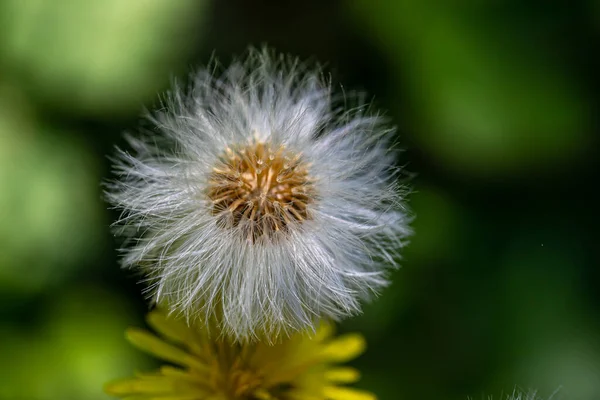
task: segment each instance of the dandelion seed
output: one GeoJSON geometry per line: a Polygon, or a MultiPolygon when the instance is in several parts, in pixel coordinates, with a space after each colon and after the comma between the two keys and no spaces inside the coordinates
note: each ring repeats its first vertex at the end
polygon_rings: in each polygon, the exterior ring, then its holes
{"type": "Polygon", "coordinates": [[[133,153],[120,152],[116,164],[117,180],[108,186],[108,199],[124,213],[117,223],[121,234],[130,239],[123,258],[124,266],[140,268],[146,275],[150,294],[155,302],[165,304],[169,311],[200,322],[218,319],[222,332],[238,340],[271,339],[311,327],[322,317],[337,320],[360,312],[360,304],[387,284],[386,271],[396,266],[399,252],[410,232],[402,187],[397,182],[399,171],[394,167],[395,153],[390,148],[393,130],[383,125],[380,117],[368,114],[364,105],[356,98],[357,107],[345,111],[342,107],[353,98],[334,95],[318,71],[312,71],[295,61],[263,51],[251,50],[245,62],[235,62],[218,75],[214,69],[197,71],[187,92],[176,87],[164,100],[164,107],[149,117],[156,129],[129,139],[133,153]]]}
{"type": "MultiPolygon", "coordinates": [[[[512,393],[500,395],[497,400],[545,400],[543,399],[552,400],[559,400],[557,396],[560,392],[560,388],[556,389],[549,397],[545,398],[540,397],[537,395],[537,391],[533,390],[523,391],[515,388],[512,393]]],[[[482,400],[493,400],[497,397],[491,396],[482,396],[482,400]]],[[[468,400],[476,400],[469,396],[468,400]]]]}
{"type": "Polygon", "coordinates": [[[332,325],[322,324],[314,335],[299,333],[272,346],[263,342],[242,344],[210,339],[204,329],[187,325],[184,321],[168,318],[164,312],[154,311],[148,315],[148,322],[162,338],[146,331],[137,329],[129,329],[126,336],[133,345],[174,365],[164,366],[154,373],[142,373],[133,378],[116,381],[105,385],[105,392],[119,398],[144,400],[159,399],[282,400],[286,399],[341,400],[376,400],[374,394],[342,385],[355,383],[361,374],[353,368],[338,365],[354,358],[364,351],[365,344],[362,337],[355,334],[332,337],[332,325]]]}

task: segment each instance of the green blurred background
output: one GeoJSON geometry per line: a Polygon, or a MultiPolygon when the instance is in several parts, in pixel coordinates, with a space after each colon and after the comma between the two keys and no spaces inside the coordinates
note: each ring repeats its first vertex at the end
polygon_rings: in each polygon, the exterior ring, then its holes
{"type": "Polygon", "coordinates": [[[118,269],[117,240],[110,235],[109,225],[118,215],[103,202],[100,182],[110,176],[109,156],[115,145],[123,145],[122,131],[135,129],[143,107],[152,107],[173,78],[185,80],[190,68],[205,64],[213,53],[226,63],[249,45],[269,44],[279,50],[324,63],[343,88],[365,90],[398,128],[400,145],[406,149],[399,162],[415,173],[411,203],[416,215],[414,240],[404,253],[404,267],[394,273],[392,286],[360,316],[343,324],[341,330],[362,330],[371,344],[368,352],[355,363],[365,372],[361,386],[376,392],[382,399],[483,399],[485,394],[501,395],[517,387],[539,389],[546,396],[560,386],[566,399],[600,399],[600,310],[598,238],[598,143],[599,64],[596,55],[600,41],[600,5],[599,1],[483,0],[232,1],[114,0],[5,0],[0,3],[0,373],[0,399],[51,400],[107,399],[100,387],[107,380],[153,366],[152,361],[130,348],[123,338],[124,327],[142,324],[146,307],[135,273],[118,269]]]}

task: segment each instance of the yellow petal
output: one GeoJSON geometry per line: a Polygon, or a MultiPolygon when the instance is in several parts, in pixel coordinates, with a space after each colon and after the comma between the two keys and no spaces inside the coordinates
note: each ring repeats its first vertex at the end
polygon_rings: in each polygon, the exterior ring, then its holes
{"type": "Polygon", "coordinates": [[[315,337],[315,340],[319,341],[323,341],[330,338],[331,337],[335,334],[335,326],[332,322],[326,321],[322,321],[317,329],[317,333],[315,337]]]}
{"type": "Polygon", "coordinates": [[[200,398],[209,394],[211,390],[208,388],[203,388],[194,382],[188,383],[184,381],[155,375],[145,375],[143,379],[137,378],[120,380],[111,382],[104,386],[104,391],[109,395],[134,399],[155,400],[192,400],[200,398]]]}
{"type": "Polygon", "coordinates": [[[360,379],[360,375],[359,371],[353,368],[349,367],[340,367],[327,370],[325,373],[325,377],[329,382],[336,383],[354,383],[360,379]]]}
{"type": "Polygon", "coordinates": [[[338,362],[342,363],[353,359],[364,352],[366,348],[366,343],[363,337],[358,334],[346,334],[333,340],[325,346],[323,353],[324,357],[329,361],[338,362]]]}
{"type": "Polygon", "coordinates": [[[317,396],[300,391],[292,391],[286,394],[286,399],[293,400],[321,400],[324,398],[321,396],[317,396]]]}
{"type": "MultiPolygon", "coordinates": [[[[197,396],[202,396],[205,394],[193,393],[195,394],[181,395],[157,396],[152,396],[154,397],[142,399],[143,400],[197,400],[200,398],[197,396]]],[[[206,397],[201,397],[204,398],[206,397]]]]}
{"type": "Polygon", "coordinates": [[[324,388],[324,394],[327,400],[377,400],[377,397],[372,393],[356,389],[350,388],[332,386],[328,386],[324,388]]]}
{"type": "Polygon", "coordinates": [[[122,400],[196,400],[198,399],[197,394],[192,394],[194,395],[185,395],[179,396],[181,395],[165,396],[154,396],[150,397],[147,395],[131,396],[122,398],[122,400]]]}
{"type": "Polygon", "coordinates": [[[272,395],[265,390],[263,389],[258,389],[253,392],[252,397],[256,399],[257,400],[276,400],[272,395]]]}
{"type": "Polygon", "coordinates": [[[126,331],[126,338],[135,346],[141,350],[165,360],[183,366],[197,369],[203,371],[208,371],[208,367],[196,358],[179,348],[167,343],[150,333],[141,329],[131,328],[126,331]]]}
{"type": "Polygon", "coordinates": [[[145,380],[134,378],[132,379],[126,379],[110,382],[104,386],[104,391],[109,394],[115,396],[137,394],[168,394],[173,392],[174,383],[172,380],[158,379],[151,379],[145,380]]]}
{"type": "Polygon", "coordinates": [[[148,324],[155,330],[166,338],[176,343],[185,343],[189,335],[189,331],[190,329],[183,321],[168,317],[164,312],[158,310],[154,310],[148,314],[147,319],[148,324]]]}
{"type": "Polygon", "coordinates": [[[191,379],[191,375],[185,371],[181,369],[174,367],[165,365],[160,367],[160,373],[165,376],[182,378],[185,379],[189,377],[191,379]]]}

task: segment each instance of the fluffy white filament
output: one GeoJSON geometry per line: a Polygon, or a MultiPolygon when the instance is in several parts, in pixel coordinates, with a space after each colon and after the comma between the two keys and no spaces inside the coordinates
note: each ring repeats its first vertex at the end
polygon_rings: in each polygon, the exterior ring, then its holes
{"type": "MultiPolygon", "coordinates": [[[[537,395],[537,391],[531,390],[525,392],[514,388],[512,394],[503,395],[499,397],[499,400],[544,400],[537,395]]],[[[558,400],[557,395],[559,394],[560,388],[559,388],[550,395],[551,396],[546,399],[550,400],[554,400],[554,399],[558,400]]],[[[492,400],[495,398],[491,396],[486,396],[486,400],[492,400]]],[[[472,397],[467,400],[474,400],[472,397]]]]}
{"type": "Polygon", "coordinates": [[[116,225],[127,239],[123,261],[124,266],[139,268],[146,274],[152,300],[166,304],[171,311],[205,321],[217,321],[222,332],[239,340],[270,338],[314,326],[316,320],[323,317],[337,320],[360,312],[360,303],[387,284],[386,270],[397,265],[398,253],[410,231],[403,201],[405,191],[398,183],[398,169],[393,167],[396,154],[389,149],[393,129],[383,126],[381,117],[370,114],[360,101],[351,109],[344,109],[349,97],[333,95],[331,86],[322,79],[320,71],[312,71],[293,60],[265,51],[251,50],[245,61],[238,61],[216,74],[217,66],[195,72],[188,91],[176,87],[166,96],[163,107],[149,117],[154,127],[136,137],[128,137],[132,152],[120,151],[115,163],[117,180],[108,185],[108,198],[123,213],[116,225]],[[252,143],[263,143],[274,148],[284,148],[301,159],[311,179],[310,203],[306,205],[309,218],[302,220],[290,219],[285,228],[257,238],[249,238],[243,220],[236,226],[225,226],[215,213],[214,200],[207,195],[215,169],[227,148],[247,146],[252,143]]]}

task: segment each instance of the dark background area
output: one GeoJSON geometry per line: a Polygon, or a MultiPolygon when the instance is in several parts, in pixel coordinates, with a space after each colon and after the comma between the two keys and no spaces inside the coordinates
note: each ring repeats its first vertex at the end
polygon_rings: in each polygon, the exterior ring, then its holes
{"type": "Polygon", "coordinates": [[[134,0],[78,1],[8,0],[0,3],[0,360],[0,399],[105,399],[101,389],[105,381],[151,367],[153,362],[126,344],[122,332],[129,325],[142,325],[146,306],[136,274],[118,268],[117,242],[108,228],[118,215],[103,202],[100,182],[111,177],[109,156],[122,141],[122,131],[135,130],[144,107],[152,108],[173,78],[185,81],[190,70],[206,64],[214,53],[224,64],[250,46],[268,45],[280,51],[321,63],[344,90],[364,90],[397,128],[403,165],[414,174],[411,205],[416,215],[415,234],[391,285],[376,302],[366,306],[363,315],[343,323],[340,330],[358,330],[366,335],[370,348],[355,364],[364,372],[360,386],[377,393],[381,399],[479,399],[513,392],[514,387],[538,389],[546,397],[559,387],[565,399],[600,399],[600,314],[598,236],[598,125],[600,4],[596,1],[481,0],[433,1],[207,1],[134,0]]]}

